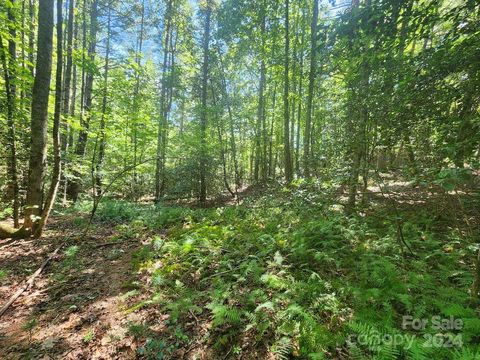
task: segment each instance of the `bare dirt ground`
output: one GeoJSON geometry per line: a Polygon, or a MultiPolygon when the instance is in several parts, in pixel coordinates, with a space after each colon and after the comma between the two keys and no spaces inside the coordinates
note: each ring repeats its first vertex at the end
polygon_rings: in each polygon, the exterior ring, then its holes
{"type": "Polygon", "coordinates": [[[2,306],[24,282],[60,244],[65,243],[57,256],[49,263],[32,287],[23,293],[0,319],[0,359],[126,359],[135,358],[138,345],[133,337],[128,334],[129,324],[150,318],[155,315],[139,311],[129,313],[128,308],[140,300],[135,291],[136,275],[133,271],[131,259],[133,254],[142,244],[138,240],[121,241],[115,242],[115,232],[111,227],[93,226],[88,235],[80,238],[75,229],[75,219],[55,218],[51,223],[43,238],[35,241],[0,242],[0,302],[2,306]]]}

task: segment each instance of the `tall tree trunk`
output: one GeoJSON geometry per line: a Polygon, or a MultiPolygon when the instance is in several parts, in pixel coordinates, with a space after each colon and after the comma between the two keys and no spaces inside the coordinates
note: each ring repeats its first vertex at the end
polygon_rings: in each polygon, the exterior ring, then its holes
{"type": "MultiPolygon", "coordinates": [[[[22,0],[21,13],[21,63],[22,71],[26,74],[26,51],[25,53],[26,47],[26,0],[22,0]]],[[[26,83],[24,79],[22,82],[22,87],[20,96],[21,102],[21,106],[23,107],[25,106],[26,90],[26,83]]]]}
{"type": "Polygon", "coordinates": [[[221,85],[224,99],[226,104],[229,122],[230,144],[230,149],[232,153],[232,157],[234,169],[235,194],[237,194],[240,187],[240,178],[238,160],[237,150],[237,146],[235,138],[235,132],[233,114],[230,98],[227,89],[227,83],[225,77],[225,68],[222,59],[222,55],[219,47],[217,47],[218,59],[220,66],[220,75],[221,85]]]}
{"type": "MultiPolygon", "coordinates": [[[[73,50],[75,7],[75,0],[69,0],[67,28],[65,30],[67,34],[66,47],[67,52],[66,57],[66,62],[64,74],[64,81],[62,113],[65,119],[69,114],[70,108],[70,97],[72,77],[73,61],[73,50]]],[[[69,135],[69,129],[68,122],[64,119],[62,122],[61,143],[62,164],[61,169],[61,185],[63,189],[63,202],[66,203],[66,196],[67,179],[65,175],[66,161],[69,145],[68,137],[69,135]]]]}
{"type": "Polygon", "coordinates": [[[16,136],[15,123],[14,119],[15,117],[15,94],[16,92],[15,87],[12,83],[13,77],[12,71],[15,64],[11,65],[14,59],[10,53],[10,67],[7,61],[7,57],[2,38],[0,35],[0,53],[5,82],[5,88],[7,111],[7,147],[9,150],[9,154],[7,158],[7,166],[10,177],[13,199],[13,214],[14,226],[15,228],[19,227],[19,189],[17,167],[16,136]]]}
{"type": "Polygon", "coordinates": [[[8,52],[8,62],[6,51],[4,47],[2,38],[0,35],[0,53],[5,82],[5,87],[7,114],[7,147],[9,150],[9,154],[7,158],[7,167],[9,171],[13,199],[13,218],[15,228],[19,227],[19,209],[20,205],[19,196],[19,188],[17,166],[16,137],[15,122],[16,97],[15,72],[17,59],[16,52],[16,32],[15,5],[15,1],[12,1],[11,7],[8,8],[8,25],[9,29],[8,52]]]}
{"type": "MultiPolygon", "coordinates": [[[[81,157],[84,156],[88,138],[89,123],[91,116],[91,111],[93,95],[93,90],[94,72],[88,69],[85,76],[84,105],[82,111],[80,120],[82,127],[79,136],[76,150],[76,154],[81,157]]],[[[98,8],[97,10],[98,0],[93,0],[91,4],[90,17],[89,40],[88,53],[89,63],[93,64],[95,60],[97,26],[98,8]]]]}
{"type": "Polygon", "coordinates": [[[40,0],[39,4],[37,50],[37,58],[34,83],[32,93],[31,118],[31,139],[28,182],[26,201],[24,228],[30,231],[32,231],[41,213],[42,201],[42,189],[45,172],[48,120],[48,109],[49,91],[51,78],[52,62],[53,24],[54,4],[54,0],[40,0]]]}
{"type": "Polygon", "coordinates": [[[269,154],[268,159],[269,157],[268,165],[269,163],[268,170],[268,176],[270,177],[274,177],[275,173],[275,167],[273,157],[273,152],[274,140],[273,142],[274,134],[275,115],[277,92],[277,85],[275,81],[272,102],[271,118],[269,136],[269,151],[268,149],[269,154]]]}
{"type": "Polygon", "coordinates": [[[98,160],[96,165],[95,174],[95,185],[96,183],[95,195],[98,199],[102,194],[102,168],[105,154],[106,140],[106,134],[105,134],[107,110],[108,92],[108,78],[109,74],[110,52],[111,28],[111,8],[112,4],[108,4],[107,27],[107,31],[104,69],[103,88],[102,104],[100,124],[100,141],[98,153],[98,160]]]}
{"type": "MultiPolygon", "coordinates": [[[[74,117],[76,113],[77,88],[77,65],[73,62],[72,74],[71,97],[69,101],[70,102],[68,110],[70,117],[74,117]]],[[[77,50],[78,46],[78,21],[75,17],[74,22],[73,39],[73,51],[77,50]]],[[[68,147],[72,149],[74,142],[73,131],[69,128],[68,137],[68,147]]]]}
{"type": "MultiPolygon", "coordinates": [[[[301,122],[302,107],[303,85],[303,76],[304,54],[302,50],[301,55],[300,62],[300,74],[299,89],[298,91],[299,97],[297,109],[297,122],[296,131],[295,152],[295,171],[298,177],[302,176],[301,175],[300,166],[300,144],[301,122]]],[[[303,38],[303,33],[301,37],[303,38]]],[[[303,39],[302,41],[303,44],[303,39]]]]}
{"type": "Polygon", "coordinates": [[[62,80],[63,60],[63,31],[62,27],[63,23],[62,14],[62,0],[57,0],[57,7],[56,11],[57,19],[57,54],[55,94],[55,105],[53,131],[53,143],[54,163],[52,171],[50,186],[39,223],[34,235],[37,239],[41,236],[52,208],[54,204],[60,179],[61,169],[61,150],[60,131],[62,108],[62,93],[63,84],[62,80]]]}
{"type": "Polygon", "coordinates": [[[208,111],[207,106],[207,95],[208,73],[209,49],[212,5],[211,0],[207,0],[205,12],[205,25],[203,41],[203,54],[202,73],[201,96],[201,105],[200,128],[200,188],[199,201],[202,206],[206,205],[207,192],[206,175],[207,150],[206,146],[207,114],[208,111]]]}
{"type": "Polygon", "coordinates": [[[311,144],[312,111],[314,90],[314,85],[316,74],[316,63],[317,41],[318,6],[318,0],[313,0],[313,11],[311,25],[311,42],[310,61],[309,78],[307,99],[307,103],[304,138],[304,174],[306,178],[309,178],[311,174],[311,156],[310,152],[311,144]]]}
{"type": "Polygon", "coordinates": [[[36,11],[35,6],[35,0],[29,0],[29,19],[30,17],[29,26],[29,49],[28,53],[29,63],[29,67],[31,75],[34,76],[34,72],[35,54],[35,15],[36,11]]]}
{"type": "MultiPolygon", "coordinates": [[[[68,19],[66,31],[67,35],[66,44],[66,48],[67,52],[66,57],[66,64],[64,74],[64,93],[62,109],[62,114],[66,117],[69,113],[70,99],[71,83],[72,79],[73,57],[74,22],[74,16],[75,9],[74,4],[75,0],[69,0],[69,4],[68,19]]],[[[67,151],[68,143],[67,139],[68,133],[68,123],[65,121],[62,123],[63,131],[61,135],[62,149],[63,154],[67,151]]]]}
{"type": "Polygon", "coordinates": [[[353,143],[352,151],[353,159],[350,171],[349,184],[349,189],[348,200],[347,205],[345,209],[347,214],[352,214],[355,209],[358,184],[359,177],[360,173],[360,168],[364,155],[364,134],[362,130],[366,122],[366,118],[367,114],[362,109],[359,114],[359,124],[356,126],[361,129],[356,131],[358,138],[352,139],[353,143]]]}
{"type": "MultiPolygon", "coordinates": [[[[290,145],[291,149],[292,169],[293,174],[294,161],[295,157],[295,132],[296,116],[297,104],[296,106],[298,92],[297,86],[299,79],[297,75],[298,69],[298,61],[299,23],[299,17],[298,13],[294,16],[293,29],[293,33],[295,34],[293,38],[292,61],[292,68],[291,72],[292,84],[291,88],[294,96],[292,96],[290,102],[289,107],[291,112],[290,115],[290,145]]],[[[295,7],[293,10],[295,14],[295,7]]]]}
{"type": "MultiPolygon", "coordinates": [[[[230,194],[235,198],[236,194],[231,188],[228,179],[227,165],[226,156],[226,151],[223,140],[224,124],[221,116],[217,116],[217,131],[218,139],[220,147],[220,156],[222,163],[223,176],[223,180],[225,187],[230,194]]],[[[212,98],[214,109],[217,105],[216,95],[213,86],[211,86],[212,98]]]]}
{"type": "Polygon", "coordinates": [[[290,44],[289,33],[289,0],[285,0],[285,37],[284,72],[284,140],[283,138],[284,146],[284,160],[285,178],[288,184],[293,180],[293,174],[291,153],[290,140],[290,123],[289,100],[289,48],[290,44]]]}
{"type": "MultiPolygon", "coordinates": [[[[86,56],[88,43],[87,34],[87,0],[83,0],[82,5],[81,39],[82,39],[81,51],[82,57],[81,63],[80,82],[80,125],[83,126],[83,117],[85,102],[86,61],[86,56]]],[[[73,177],[67,181],[67,187],[65,190],[65,198],[69,198],[71,200],[76,201],[80,190],[80,179],[81,173],[77,170],[75,170],[75,165],[73,164],[77,159],[72,159],[72,169],[71,174],[73,177]]],[[[76,73],[77,69],[74,63],[73,74],[73,92],[72,96],[76,97],[76,73]]],[[[74,132],[70,130],[69,135],[68,146],[73,148],[74,141],[74,132]]],[[[78,144],[82,130],[80,130],[77,140],[76,147],[74,150],[72,148],[72,154],[77,155],[78,144]]],[[[75,98],[72,103],[71,113],[74,113],[76,104],[75,98]]],[[[76,32],[78,32],[78,22],[76,22],[75,27],[76,32]]]]}
{"type": "Polygon", "coordinates": [[[155,201],[158,202],[163,194],[163,190],[165,186],[165,174],[166,150],[168,119],[167,108],[166,104],[167,100],[167,77],[168,57],[168,53],[171,34],[172,0],[168,0],[165,16],[165,29],[163,47],[163,58],[160,103],[160,116],[157,133],[157,153],[155,179],[155,201]]]}
{"type": "MultiPolygon", "coordinates": [[[[82,103],[83,105],[80,115],[80,122],[81,128],[79,133],[75,151],[76,158],[81,161],[85,154],[88,138],[89,128],[91,116],[91,111],[93,95],[93,90],[94,72],[90,70],[86,71],[83,66],[82,72],[85,72],[85,78],[82,103]]],[[[97,10],[98,0],[93,0],[91,5],[90,14],[89,40],[88,47],[88,53],[89,63],[93,65],[95,58],[98,8],[97,10]]],[[[82,186],[81,175],[78,171],[74,172],[75,177],[72,182],[69,193],[73,202],[76,202],[82,186]]],[[[84,44],[86,40],[85,30],[84,33],[84,44]]]]}
{"type": "MultiPolygon", "coordinates": [[[[71,94],[68,109],[63,110],[68,111],[68,115],[71,119],[75,116],[76,112],[77,86],[77,66],[74,61],[72,68],[72,75],[71,94]]],[[[63,204],[67,203],[68,194],[71,187],[71,183],[66,176],[68,172],[68,165],[71,165],[65,160],[63,169],[63,173],[65,176],[63,191],[63,204]]],[[[65,155],[68,156],[71,150],[74,146],[74,133],[73,129],[69,127],[66,139],[67,142],[65,155]]],[[[73,39],[73,51],[77,50],[78,44],[78,33],[79,23],[77,18],[74,18],[73,39]]],[[[82,93],[83,91],[83,84],[82,86],[82,93]]]]}
{"type": "Polygon", "coordinates": [[[143,44],[144,30],[145,6],[145,1],[143,0],[141,4],[141,11],[140,30],[138,36],[137,45],[137,50],[135,56],[135,62],[137,66],[135,77],[135,85],[133,97],[134,103],[134,111],[135,113],[133,121],[133,145],[134,149],[133,170],[133,190],[135,199],[136,201],[137,185],[138,181],[137,177],[137,173],[138,141],[138,127],[140,106],[139,102],[140,84],[140,76],[141,56],[143,44]]]}
{"type": "MultiPolygon", "coordinates": [[[[365,94],[368,93],[370,70],[367,54],[363,54],[357,73],[356,80],[353,84],[354,103],[352,105],[355,111],[352,112],[351,116],[353,124],[351,127],[353,131],[351,135],[351,153],[353,158],[350,170],[348,201],[345,210],[348,215],[354,212],[356,204],[357,191],[360,172],[363,160],[363,173],[367,172],[368,162],[366,150],[368,148],[367,139],[367,129],[369,117],[369,112],[365,102],[365,94]]],[[[353,30],[356,34],[362,26],[364,31],[368,26],[369,13],[364,18],[358,25],[359,29],[353,30]]],[[[365,5],[367,10],[370,9],[371,1],[367,0],[365,5]]]]}
{"type": "Polygon", "coordinates": [[[254,181],[258,183],[260,168],[264,163],[262,152],[261,142],[262,138],[262,129],[265,119],[265,101],[264,96],[266,77],[265,54],[265,39],[266,17],[265,1],[263,1],[261,12],[261,43],[260,76],[258,100],[257,121],[255,131],[255,152],[254,175],[254,181]]]}

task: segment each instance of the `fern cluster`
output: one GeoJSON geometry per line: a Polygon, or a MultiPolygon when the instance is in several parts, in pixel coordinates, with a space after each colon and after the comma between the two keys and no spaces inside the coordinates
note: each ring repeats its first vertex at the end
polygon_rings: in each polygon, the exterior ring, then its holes
{"type": "Polygon", "coordinates": [[[170,313],[169,324],[173,330],[194,323],[209,330],[200,334],[188,326],[183,329],[187,342],[200,341],[222,354],[239,355],[249,346],[260,348],[279,359],[332,359],[344,356],[354,359],[476,359],[480,324],[477,311],[469,307],[468,287],[471,277],[465,258],[467,254],[463,249],[447,252],[443,247],[451,240],[434,231],[434,226],[427,216],[420,214],[405,221],[404,237],[415,250],[415,256],[404,257],[397,239],[395,223],[386,219],[381,210],[366,218],[345,218],[328,203],[328,194],[294,187],[255,199],[246,200],[243,205],[216,209],[180,212],[181,216],[170,225],[167,238],[159,241],[137,257],[138,269],[150,273],[149,286],[158,298],[150,304],[170,313]],[[425,347],[425,339],[436,334],[431,327],[418,331],[402,328],[402,317],[407,315],[416,318],[430,318],[434,316],[453,316],[463,320],[464,327],[457,331],[441,333],[444,337],[462,335],[463,347],[425,347]],[[391,336],[412,340],[408,343],[392,344],[387,341],[376,341],[391,336]]]}

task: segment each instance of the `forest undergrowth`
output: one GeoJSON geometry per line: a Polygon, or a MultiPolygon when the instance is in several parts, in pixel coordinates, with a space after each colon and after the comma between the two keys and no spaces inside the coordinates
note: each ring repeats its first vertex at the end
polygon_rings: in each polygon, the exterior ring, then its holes
{"type": "Polygon", "coordinates": [[[448,194],[440,188],[414,188],[409,184],[391,187],[388,193],[369,193],[370,203],[357,216],[345,217],[334,189],[300,182],[289,188],[275,186],[244,199],[241,204],[205,209],[141,206],[126,202],[108,201],[99,208],[98,221],[109,223],[115,222],[122,238],[140,237],[146,232],[154,234],[151,243],[140,248],[133,256],[133,269],[142,278],[127,295],[149,294],[124,311],[131,312],[153,308],[163,313],[164,332],[159,335],[152,332],[147,321],[129,324],[129,334],[140,340],[137,354],[150,359],[172,358],[267,359],[477,359],[480,328],[478,313],[469,296],[477,247],[462,219],[470,216],[474,202],[448,194]],[[464,210],[452,215],[447,209],[456,213],[455,202],[464,210]]]}

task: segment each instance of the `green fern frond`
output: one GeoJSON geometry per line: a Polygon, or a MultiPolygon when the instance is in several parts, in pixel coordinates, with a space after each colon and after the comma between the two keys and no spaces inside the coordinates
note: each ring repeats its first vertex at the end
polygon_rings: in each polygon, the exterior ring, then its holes
{"type": "Polygon", "coordinates": [[[452,356],[452,360],[476,360],[480,359],[480,353],[477,352],[479,351],[474,351],[467,348],[463,348],[460,350],[456,350],[451,354],[452,356]]]}
{"type": "Polygon", "coordinates": [[[291,353],[293,347],[291,339],[288,337],[283,337],[276,341],[272,347],[272,351],[275,355],[277,360],[288,360],[291,353]]]}
{"type": "Polygon", "coordinates": [[[227,323],[232,324],[237,324],[241,322],[241,317],[242,315],[239,309],[231,307],[221,304],[214,304],[214,303],[207,306],[213,313],[213,326],[219,326],[227,323]]]}

